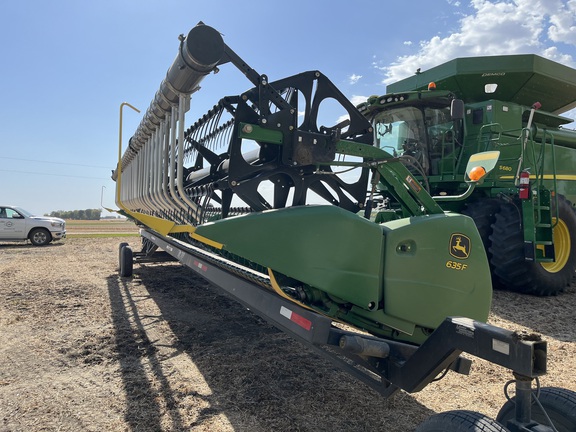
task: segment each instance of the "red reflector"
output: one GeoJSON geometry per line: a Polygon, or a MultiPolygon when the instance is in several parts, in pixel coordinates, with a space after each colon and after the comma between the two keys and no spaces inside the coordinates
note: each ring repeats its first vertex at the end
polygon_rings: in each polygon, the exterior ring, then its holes
{"type": "Polygon", "coordinates": [[[287,308],[282,305],[280,309],[280,314],[298,325],[303,328],[309,331],[311,329],[312,325],[311,321],[301,316],[287,308]]]}
{"type": "Polygon", "coordinates": [[[207,271],[208,267],[200,262],[195,260],[194,261],[194,266],[203,271],[207,271]]]}

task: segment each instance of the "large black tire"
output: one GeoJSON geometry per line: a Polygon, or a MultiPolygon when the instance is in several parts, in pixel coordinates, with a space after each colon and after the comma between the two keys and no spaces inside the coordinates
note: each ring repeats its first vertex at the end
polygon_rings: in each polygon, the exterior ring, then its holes
{"type": "Polygon", "coordinates": [[[561,194],[558,198],[558,214],[560,220],[554,230],[554,239],[556,255],[556,263],[543,263],[525,260],[523,231],[522,226],[520,205],[506,203],[502,205],[492,226],[493,231],[490,237],[490,260],[494,275],[497,279],[500,287],[524,293],[542,296],[555,295],[563,291],[569,284],[574,276],[576,268],[576,241],[572,241],[572,236],[576,236],[576,213],[569,202],[561,194]]]}
{"type": "Polygon", "coordinates": [[[121,265],[122,255],[121,257],[122,251],[122,249],[126,246],[128,246],[128,243],[126,242],[122,242],[119,244],[118,251],[118,257],[119,269],[121,265]]]}
{"type": "Polygon", "coordinates": [[[43,228],[35,228],[30,231],[29,235],[29,239],[31,243],[35,246],[43,246],[48,244],[52,241],[52,237],[50,233],[47,229],[43,228]]]}
{"type": "Polygon", "coordinates": [[[124,245],[120,250],[120,265],[119,272],[121,277],[131,277],[133,273],[133,252],[130,246],[124,245]]]}
{"type": "MultiPolygon", "coordinates": [[[[551,388],[542,388],[540,391],[539,400],[550,419],[553,423],[558,432],[576,432],[576,392],[571,391],[566,389],[550,387],[551,388]]],[[[497,418],[500,423],[506,425],[507,421],[515,418],[515,397],[510,401],[506,402],[499,412],[497,418]]],[[[545,426],[549,426],[548,420],[539,405],[533,402],[531,410],[533,420],[545,426]]]]}
{"type": "Polygon", "coordinates": [[[480,413],[471,411],[461,410],[455,410],[441,413],[431,416],[418,427],[415,432],[509,432],[506,428],[494,420],[480,413]]]}
{"type": "MultiPolygon", "coordinates": [[[[493,230],[492,226],[496,219],[496,214],[499,210],[501,201],[496,199],[485,198],[480,200],[467,203],[461,213],[468,216],[474,220],[484,246],[490,266],[491,273],[494,274],[491,262],[491,255],[490,248],[491,244],[490,237],[493,230]]],[[[493,277],[493,284],[496,282],[493,277]]]]}

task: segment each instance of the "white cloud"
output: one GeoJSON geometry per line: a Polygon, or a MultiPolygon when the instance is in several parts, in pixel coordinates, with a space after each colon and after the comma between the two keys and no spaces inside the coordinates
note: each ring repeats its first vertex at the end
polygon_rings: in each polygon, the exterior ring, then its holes
{"type": "Polygon", "coordinates": [[[555,42],[559,42],[576,45],[576,0],[570,0],[564,5],[559,5],[554,14],[551,14],[550,19],[551,26],[548,29],[548,35],[551,40],[555,42]]]}
{"type": "Polygon", "coordinates": [[[362,75],[352,74],[349,78],[349,83],[353,85],[357,83],[362,77],[362,75]]]}
{"type": "Polygon", "coordinates": [[[367,101],[368,97],[369,96],[353,95],[350,99],[350,100],[355,106],[359,104],[367,101]]]}
{"type": "Polygon", "coordinates": [[[512,54],[538,54],[565,64],[572,64],[574,58],[550,42],[576,45],[576,0],[471,0],[470,5],[474,11],[460,19],[458,30],[447,36],[435,36],[428,40],[420,42],[418,52],[398,58],[392,65],[382,68],[386,77],[383,82],[388,84],[411,75],[419,68],[425,70],[458,57],[512,54]]]}

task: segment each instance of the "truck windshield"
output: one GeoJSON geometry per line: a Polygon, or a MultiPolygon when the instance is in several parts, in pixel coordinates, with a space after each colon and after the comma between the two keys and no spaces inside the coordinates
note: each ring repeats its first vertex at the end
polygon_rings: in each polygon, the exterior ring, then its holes
{"type": "Polygon", "coordinates": [[[33,215],[33,214],[19,207],[14,207],[15,210],[24,216],[28,217],[32,217],[33,215]]]}

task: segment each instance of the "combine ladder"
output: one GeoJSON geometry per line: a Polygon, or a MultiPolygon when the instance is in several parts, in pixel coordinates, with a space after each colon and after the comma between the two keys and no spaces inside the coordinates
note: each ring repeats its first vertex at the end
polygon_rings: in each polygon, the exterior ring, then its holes
{"type": "Polygon", "coordinates": [[[528,134],[531,150],[530,154],[535,173],[530,176],[532,187],[537,193],[522,201],[524,238],[525,242],[525,255],[527,260],[535,260],[539,262],[555,262],[555,254],[553,230],[558,220],[558,210],[556,190],[556,173],[554,137],[546,131],[540,142],[540,150],[538,155],[534,140],[531,136],[531,132],[525,128],[522,132],[528,134]],[[543,182],[549,178],[545,173],[545,151],[546,145],[550,145],[552,164],[552,188],[546,187],[543,182]],[[547,135],[550,139],[547,144],[547,135]]]}

